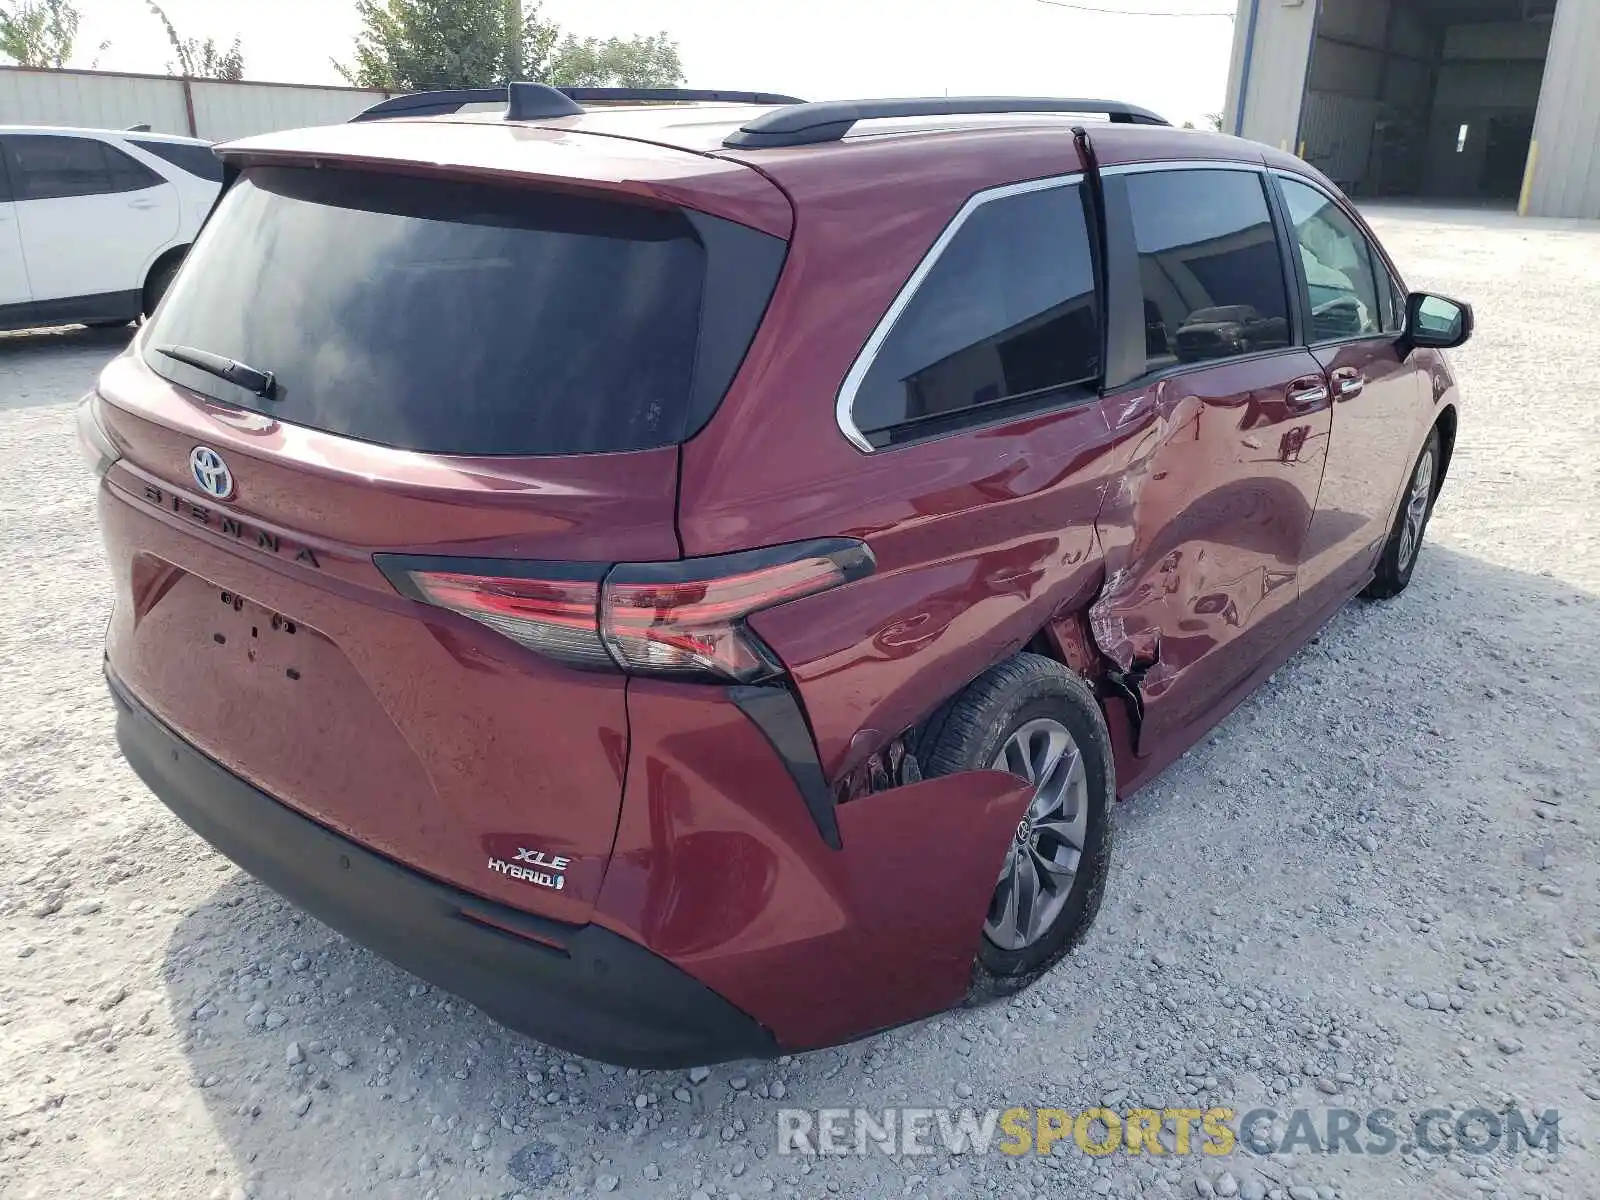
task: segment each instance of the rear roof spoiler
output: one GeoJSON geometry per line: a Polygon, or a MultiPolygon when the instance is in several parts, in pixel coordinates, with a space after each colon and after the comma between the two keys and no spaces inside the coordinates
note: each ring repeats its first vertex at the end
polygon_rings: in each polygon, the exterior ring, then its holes
{"type": "Polygon", "coordinates": [[[1166,126],[1171,124],[1151,111],[1123,102],[1088,99],[1018,97],[929,98],[823,102],[793,105],[758,116],[724,139],[724,147],[750,149],[816,144],[841,140],[857,121],[879,118],[988,114],[1051,113],[1106,115],[1114,123],[1166,126]]]}
{"type": "Polygon", "coordinates": [[[505,102],[507,120],[535,120],[583,114],[583,104],[719,102],[780,106],[804,106],[804,102],[790,96],[773,93],[665,88],[559,88],[532,82],[514,82],[504,87],[427,91],[392,97],[370,107],[351,118],[352,122],[453,113],[470,104],[505,102]]]}

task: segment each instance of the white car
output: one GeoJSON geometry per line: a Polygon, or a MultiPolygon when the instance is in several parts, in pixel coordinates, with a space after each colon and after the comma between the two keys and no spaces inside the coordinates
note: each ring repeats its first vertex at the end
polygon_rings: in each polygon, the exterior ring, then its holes
{"type": "Polygon", "coordinates": [[[62,324],[117,325],[154,310],[215,199],[222,180],[221,164],[206,141],[143,132],[0,125],[0,330],[62,324]]]}

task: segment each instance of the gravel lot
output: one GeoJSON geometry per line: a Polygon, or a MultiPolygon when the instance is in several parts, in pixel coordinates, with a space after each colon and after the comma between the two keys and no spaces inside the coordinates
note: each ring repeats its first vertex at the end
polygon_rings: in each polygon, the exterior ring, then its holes
{"type": "Polygon", "coordinates": [[[1291,1198],[1600,1197],[1600,822],[1594,814],[1600,739],[1600,557],[1597,551],[1600,228],[1384,208],[1374,218],[1412,282],[1476,301],[1480,334],[1456,359],[1469,398],[1454,467],[1411,591],[1391,605],[1352,604],[1217,732],[1119,813],[1119,860],[1099,924],[1074,959],[1009,1006],[951,1014],[841,1050],[689,1074],[624,1072],[573,1059],[508,1033],[300,915],[210,851],[155,802],[118,758],[98,668],[108,585],[68,409],[119,337],[80,331],[0,338],[0,627],[0,1193],[10,1197],[496,1197],[604,1193],[626,1196],[1286,1196],[1291,1198]],[[777,1108],[861,1105],[1087,1107],[1353,1108],[1561,1110],[1559,1153],[1090,1157],[1078,1154],[799,1159],[775,1154],[777,1108]]]}

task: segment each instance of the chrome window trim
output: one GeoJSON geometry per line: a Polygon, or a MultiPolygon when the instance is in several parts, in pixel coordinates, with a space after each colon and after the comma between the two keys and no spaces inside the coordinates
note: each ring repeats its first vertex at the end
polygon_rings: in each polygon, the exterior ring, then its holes
{"type": "Polygon", "coordinates": [[[859,450],[868,455],[878,450],[853,421],[853,406],[857,393],[883,345],[915,295],[962,227],[979,208],[996,200],[1080,184],[1084,178],[1082,170],[1069,173],[995,187],[974,193],[961,207],[917,266],[871,334],[847,374],[836,399],[836,422],[841,432],[859,450]]]}
{"type": "Polygon", "coordinates": [[[1109,177],[1147,173],[1197,170],[1246,172],[1261,175],[1267,172],[1266,164],[1235,160],[1172,160],[1121,164],[1105,167],[1101,173],[1103,177],[1109,177]]]}

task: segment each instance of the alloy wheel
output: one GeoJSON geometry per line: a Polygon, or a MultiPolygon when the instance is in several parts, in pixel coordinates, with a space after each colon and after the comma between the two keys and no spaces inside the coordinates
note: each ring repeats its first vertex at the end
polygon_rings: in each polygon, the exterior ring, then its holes
{"type": "Polygon", "coordinates": [[[1075,880],[1088,829],[1089,790],[1083,755],[1069,731],[1054,719],[1042,718],[1026,722],[1009,737],[995,758],[991,768],[1016,774],[1034,785],[1034,795],[1009,847],[984,926],[985,935],[996,945],[1012,952],[1033,945],[1047,933],[1065,906],[1075,880]]]}
{"type": "Polygon", "coordinates": [[[1423,455],[1417,466],[1408,496],[1401,529],[1401,537],[1398,554],[1398,564],[1402,571],[1409,566],[1420,548],[1423,530],[1431,500],[1434,456],[1430,453],[1423,455]]]}

